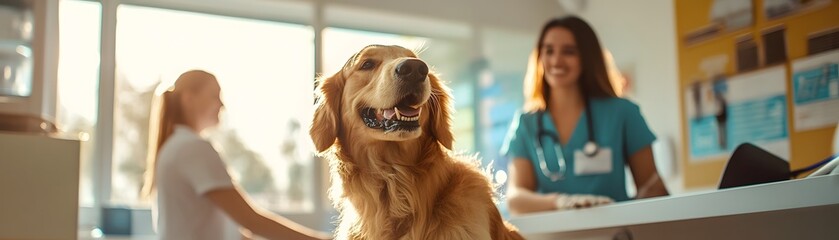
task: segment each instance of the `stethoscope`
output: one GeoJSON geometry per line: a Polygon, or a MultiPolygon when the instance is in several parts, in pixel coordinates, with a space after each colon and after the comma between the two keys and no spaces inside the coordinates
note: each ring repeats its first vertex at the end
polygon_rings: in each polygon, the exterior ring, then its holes
{"type": "MultiPolygon", "coordinates": [[[[556,134],[546,131],[543,127],[543,118],[546,111],[540,111],[537,117],[537,130],[536,153],[543,176],[544,175],[554,182],[564,179],[566,168],[566,161],[559,143],[559,139],[556,134]],[[550,170],[547,166],[542,141],[544,134],[551,138],[554,142],[553,146],[557,157],[557,162],[560,170],[556,172],[550,170]]],[[[592,157],[597,154],[599,147],[595,141],[594,134],[593,121],[588,101],[585,102],[585,110],[587,125],[587,141],[583,148],[583,154],[589,157],[592,157]]]]}

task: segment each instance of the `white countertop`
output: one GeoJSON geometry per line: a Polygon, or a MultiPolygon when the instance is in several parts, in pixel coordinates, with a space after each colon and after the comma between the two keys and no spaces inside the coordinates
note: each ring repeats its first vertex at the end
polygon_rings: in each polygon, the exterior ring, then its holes
{"type": "Polygon", "coordinates": [[[653,223],[724,216],[782,210],[839,204],[839,175],[829,175],[805,179],[800,179],[707,192],[631,201],[588,209],[535,213],[511,218],[510,222],[518,227],[523,234],[537,234],[575,231],[653,223]]]}

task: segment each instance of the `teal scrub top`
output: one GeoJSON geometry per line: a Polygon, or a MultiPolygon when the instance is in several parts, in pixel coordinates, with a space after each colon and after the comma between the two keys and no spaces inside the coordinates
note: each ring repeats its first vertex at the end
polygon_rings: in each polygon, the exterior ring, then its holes
{"type": "MultiPolygon", "coordinates": [[[[537,181],[537,192],[543,193],[556,192],[568,194],[591,194],[607,196],[617,201],[629,200],[626,190],[625,166],[630,156],[645,147],[650,146],[656,138],[647,125],[637,105],[630,101],[622,98],[593,98],[590,103],[594,128],[595,141],[601,149],[610,148],[612,152],[612,171],[605,173],[581,175],[574,175],[574,168],[575,164],[574,153],[577,149],[581,151],[588,138],[588,122],[584,111],[580,118],[567,144],[559,146],[566,161],[566,166],[563,179],[554,182],[542,172],[538,158],[536,154],[537,128],[537,118],[542,116],[542,129],[549,133],[559,136],[550,115],[546,112],[524,113],[519,112],[513,120],[501,149],[501,154],[507,157],[511,160],[515,158],[524,158],[531,162],[537,181]]],[[[561,144],[546,135],[542,136],[542,144],[547,168],[553,172],[559,172],[559,167],[554,144],[561,144]]]]}

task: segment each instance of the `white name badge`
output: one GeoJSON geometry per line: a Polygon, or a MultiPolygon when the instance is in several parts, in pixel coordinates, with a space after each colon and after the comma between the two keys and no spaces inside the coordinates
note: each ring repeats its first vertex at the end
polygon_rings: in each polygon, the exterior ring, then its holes
{"type": "Polygon", "coordinates": [[[601,147],[594,156],[590,157],[585,154],[580,150],[575,150],[574,161],[574,171],[575,175],[589,175],[609,173],[613,170],[612,157],[612,150],[609,148],[605,148],[601,147]]]}

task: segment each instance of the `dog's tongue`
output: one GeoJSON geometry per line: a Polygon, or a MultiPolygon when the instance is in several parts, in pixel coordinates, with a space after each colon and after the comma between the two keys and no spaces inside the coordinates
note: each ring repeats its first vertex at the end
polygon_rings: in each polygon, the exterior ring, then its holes
{"type": "Polygon", "coordinates": [[[406,117],[414,117],[418,115],[419,115],[419,109],[417,109],[409,107],[397,107],[399,112],[401,116],[406,117]]]}
{"type": "Polygon", "coordinates": [[[391,119],[395,116],[397,111],[398,111],[401,116],[406,117],[414,117],[419,115],[420,111],[421,110],[409,107],[405,107],[404,106],[400,107],[396,107],[388,109],[384,109],[382,110],[382,114],[385,119],[391,119]]]}
{"type": "Polygon", "coordinates": [[[395,112],[394,108],[390,108],[392,109],[383,109],[383,117],[386,119],[392,119],[396,112],[395,112]]]}

